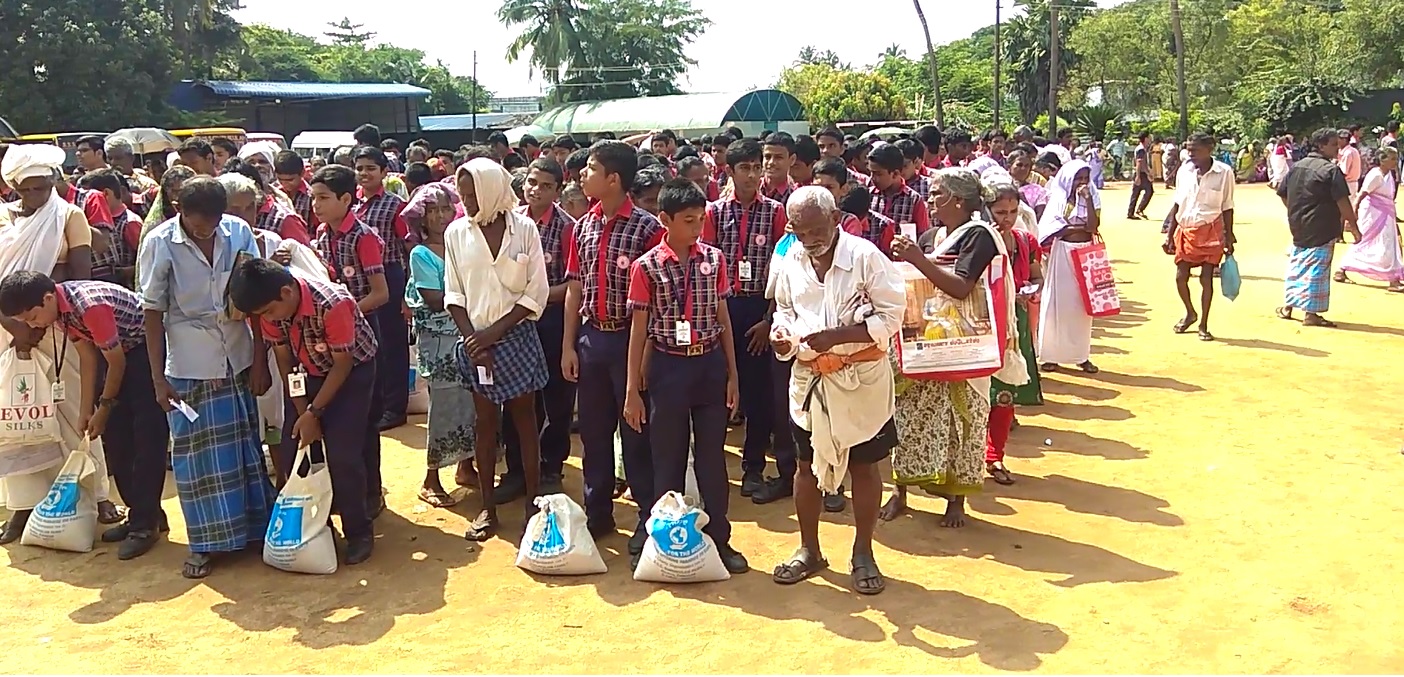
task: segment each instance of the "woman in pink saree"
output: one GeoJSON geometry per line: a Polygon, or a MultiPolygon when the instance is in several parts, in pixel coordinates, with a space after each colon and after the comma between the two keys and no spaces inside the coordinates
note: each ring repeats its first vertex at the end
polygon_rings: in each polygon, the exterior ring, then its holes
{"type": "Polygon", "coordinates": [[[1393,174],[1399,163],[1399,152],[1394,148],[1386,146],[1378,149],[1378,165],[1367,174],[1357,198],[1356,207],[1361,238],[1350,246],[1335,276],[1337,282],[1348,282],[1346,272],[1354,272],[1371,279],[1388,283],[1388,292],[1404,292],[1404,263],[1401,259],[1400,238],[1395,200],[1397,184],[1393,174]]]}

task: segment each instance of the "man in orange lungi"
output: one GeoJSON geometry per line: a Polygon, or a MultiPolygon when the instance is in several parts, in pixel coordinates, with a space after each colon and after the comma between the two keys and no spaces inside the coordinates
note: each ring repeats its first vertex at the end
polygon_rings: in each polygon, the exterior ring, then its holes
{"type": "Polygon", "coordinates": [[[1176,333],[1183,333],[1198,321],[1198,337],[1205,342],[1214,339],[1208,328],[1210,307],[1214,293],[1213,277],[1224,256],[1233,254],[1235,238],[1233,234],[1233,194],[1235,178],[1231,166],[1213,159],[1216,139],[1206,134],[1196,134],[1190,137],[1190,161],[1179,168],[1175,181],[1174,204],[1168,218],[1171,225],[1163,246],[1165,253],[1173,254],[1177,269],[1176,284],[1187,315],[1173,327],[1176,333]],[[1189,282],[1191,269],[1200,268],[1202,316],[1197,314],[1190,297],[1189,282]]]}

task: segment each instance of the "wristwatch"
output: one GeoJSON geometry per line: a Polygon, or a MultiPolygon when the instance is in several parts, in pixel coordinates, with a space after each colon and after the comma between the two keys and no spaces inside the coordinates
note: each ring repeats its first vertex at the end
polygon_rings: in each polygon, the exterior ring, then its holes
{"type": "Polygon", "coordinates": [[[324,412],[324,409],[313,405],[309,405],[306,410],[306,412],[312,414],[316,418],[320,420],[324,412]]]}
{"type": "Polygon", "coordinates": [[[102,407],[114,408],[120,401],[116,398],[100,398],[97,403],[97,407],[101,408],[102,407]]]}

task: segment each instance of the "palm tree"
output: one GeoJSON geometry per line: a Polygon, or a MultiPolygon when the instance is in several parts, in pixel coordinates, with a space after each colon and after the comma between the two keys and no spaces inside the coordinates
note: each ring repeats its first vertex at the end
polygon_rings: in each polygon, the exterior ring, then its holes
{"type": "Polygon", "coordinates": [[[880,55],[880,59],[893,58],[903,58],[906,56],[904,48],[898,43],[891,43],[880,55]]]}
{"type": "Polygon", "coordinates": [[[505,0],[497,12],[498,19],[508,28],[523,26],[521,33],[509,44],[506,54],[508,61],[516,61],[524,50],[531,49],[530,64],[542,72],[550,83],[558,83],[564,70],[568,70],[581,56],[583,51],[580,38],[579,24],[587,17],[588,11],[576,0],[505,0]]]}
{"type": "Polygon", "coordinates": [[[937,127],[944,128],[944,114],[938,66],[934,49],[925,15],[919,0],[913,0],[913,4],[924,33],[927,49],[927,57],[932,76],[933,94],[935,109],[935,123],[937,127]]]}

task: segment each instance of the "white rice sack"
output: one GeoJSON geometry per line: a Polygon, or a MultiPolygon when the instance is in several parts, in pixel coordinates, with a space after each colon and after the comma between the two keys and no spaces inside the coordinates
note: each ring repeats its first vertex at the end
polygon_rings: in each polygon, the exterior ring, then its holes
{"type": "Polygon", "coordinates": [[[92,550],[96,536],[98,514],[96,497],[91,485],[96,466],[86,449],[71,452],[45,499],[32,511],[20,539],[21,544],[74,552],[88,552],[92,550]]]}
{"type": "Polygon", "coordinates": [[[263,559],[266,564],[287,572],[325,575],[335,573],[338,567],[334,538],[327,522],[332,507],[333,495],[330,472],[325,463],[311,464],[305,476],[299,473],[308,457],[310,445],[298,448],[293,467],[293,472],[279,493],[271,514],[264,541],[263,559]]]}
{"type": "Polygon", "coordinates": [[[580,575],[604,573],[607,568],[588,529],[586,515],[583,509],[566,495],[558,493],[535,498],[535,504],[540,510],[529,521],[520,545],[516,565],[524,570],[547,575],[580,575]]]}
{"type": "Polygon", "coordinates": [[[648,536],[637,568],[634,573],[634,580],[667,583],[688,583],[720,581],[730,579],[730,573],[725,569],[714,541],[701,530],[708,522],[708,517],[694,501],[679,493],[670,491],[664,494],[653,507],[646,525],[648,536]]]}

